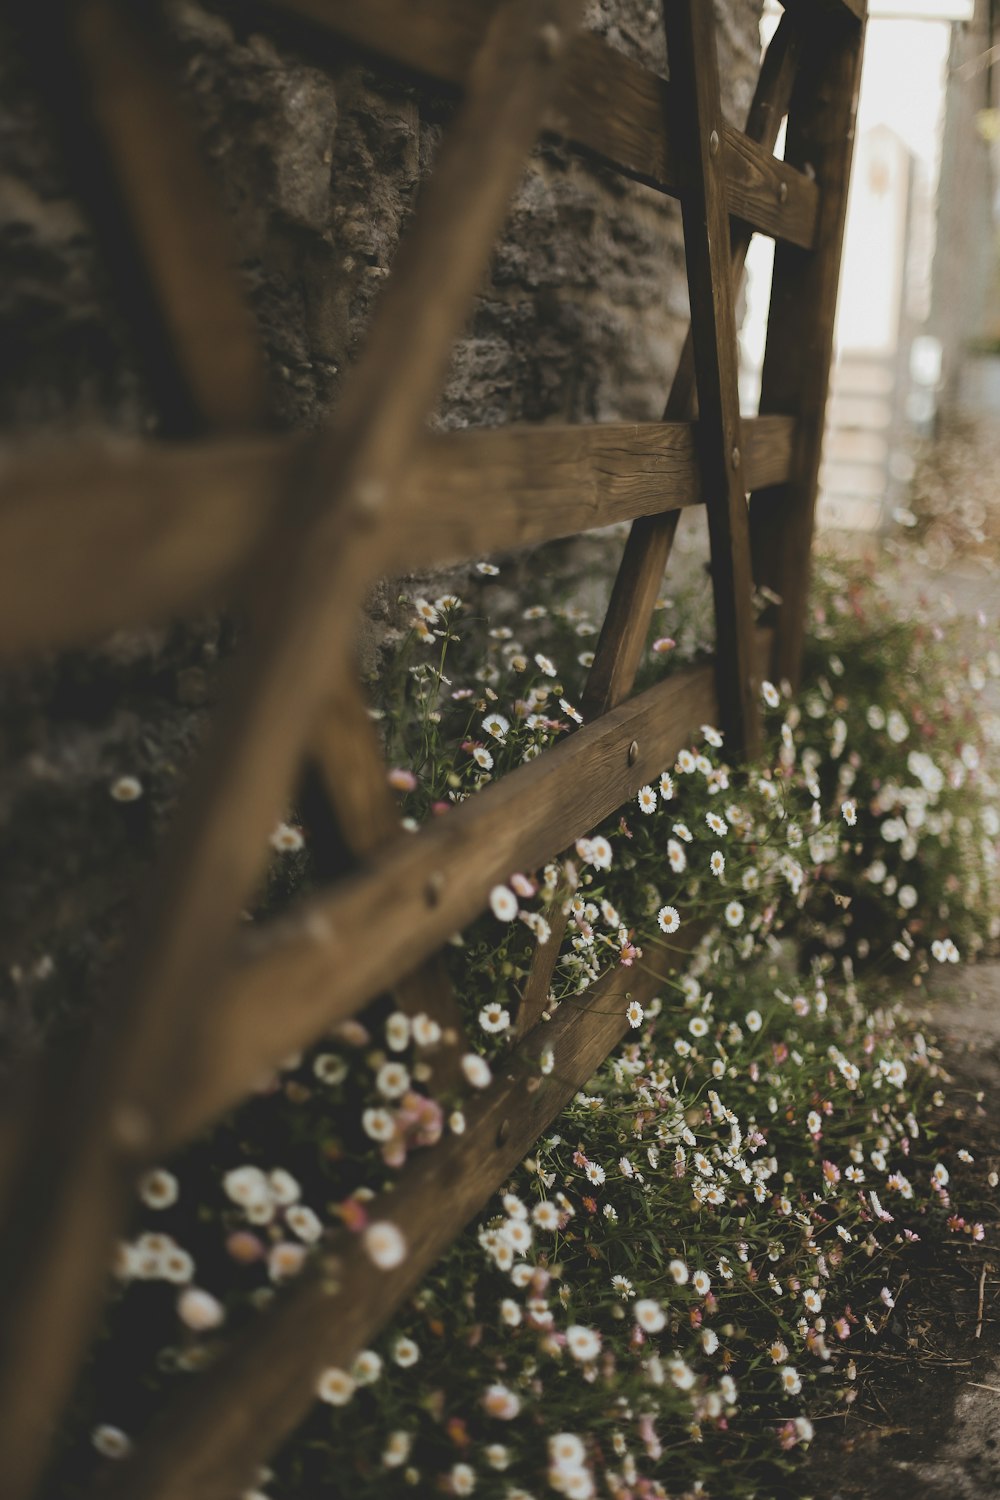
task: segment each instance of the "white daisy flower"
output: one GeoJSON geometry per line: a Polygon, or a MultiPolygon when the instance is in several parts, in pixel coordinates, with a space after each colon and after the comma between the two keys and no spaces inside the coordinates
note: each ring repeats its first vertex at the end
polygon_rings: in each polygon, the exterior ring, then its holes
{"type": "Polygon", "coordinates": [[[388,1099],[396,1099],[402,1096],[410,1086],[411,1079],[408,1070],[401,1062],[386,1062],[379,1069],[375,1078],[375,1083],[377,1090],[382,1097],[388,1099]]]}
{"type": "Polygon", "coordinates": [[[355,1390],[355,1381],[345,1370],[335,1367],[330,1367],[323,1371],[317,1384],[317,1394],[320,1400],[335,1406],[346,1405],[351,1399],[355,1390]]]}
{"type": "Polygon", "coordinates": [[[392,1347],[392,1357],[395,1363],[402,1368],[412,1367],[420,1358],[420,1351],[418,1345],[412,1340],[405,1336],[398,1337],[392,1347]]]}
{"type": "Polygon", "coordinates": [[[593,1330],[582,1325],[574,1324],[566,1328],[566,1339],[567,1345],[575,1358],[581,1362],[586,1362],[596,1359],[601,1350],[601,1342],[600,1335],[593,1330]]]}
{"type": "Polygon", "coordinates": [[[149,1171],[140,1178],[138,1190],[142,1201],[149,1207],[156,1210],[162,1210],[170,1207],[177,1201],[179,1193],[177,1178],[171,1173],[160,1167],[149,1171]]]}
{"type": "Polygon", "coordinates": [[[666,1323],[666,1316],[659,1302],[653,1299],[642,1299],[636,1302],[633,1310],[636,1322],[644,1332],[655,1334],[661,1331],[666,1323]]]}
{"type": "Polygon", "coordinates": [[[363,1233],[362,1240],[365,1249],[372,1262],[380,1269],[386,1271],[393,1269],[403,1262],[407,1253],[406,1241],[402,1233],[396,1225],[389,1221],[377,1221],[368,1226],[363,1233]]]}
{"type": "Polygon", "coordinates": [[[681,873],[685,870],[687,863],[687,856],[681,844],[675,838],[669,838],[667,845],[667,855],[673,873],[681,873]]]}
{"type": "Polygon", "coordinates": [[[462,1070],[467,1080],[471,1086],[481,1089],[486,1088],[492,1080],[492,1075],[488,1064],[485,1059],[475,1053],[469,1053],[464,1055],[461,1061],[462,1070]]]}
{"type": "Polygon", "coordinates": [[[488,1033],[498,1033],[510,1028],[510,1012],[496,1002],[491,1002],[480,1010],[478,1018],[481,1028],[488,1033]]]}
{"type": "Polygon", "coordinates": [[[679,913],[672,905],[660,908],[657,919],[659,927],[666,934],[671,934],[679,929],[680,923],[679,913]]]}
{"type": "Polygon", "coordinates": [[[647,815],[651,814],[655,811],[657,804],[657,797],[655,792],[651,786],[647,784],[641,787],[637,795],[637,800],[640,811],[647,815]]]}
{"type": "Polygon", "coordinates": [[[509,720],[498,712],[490,712],[482,721],[482,729],[503,744],[510,728],[509,720]]]}
{"type": "Polygon", "coordinates": [[[195,1331],[206,1331],[217,1327],[224,1321],[225,1311],[221,1303],[210,1293],[200,1288],[188,1286],[179,1295],[176,1303],[178,1315],[185,1326],[195,1331]]]}
{"type": "Polygon", "coordinates": [[[125,803],[136,801],[143,795],[142,783],[135,776],[125,775],[118,778],[111,784],[110,791],[111,797],[118,802],[125,803]]]}
{"type": "Polygon", "coordinates": [[[517,917],[519,908],[516,896],[506,885],[497,885],[492,888],[489,897],[489,904],[494,915],[498,920],[506,922],[512,921],[517,917]]]}
{"type": "Polygon", "coordinates": [[[91,1436],[92,1445],[104,1457],[112,1459],[123,1459],[131,1452],[132,1442],[120,1428],[109,1424],[101,1424],[93,1429],[91,1436]]]}

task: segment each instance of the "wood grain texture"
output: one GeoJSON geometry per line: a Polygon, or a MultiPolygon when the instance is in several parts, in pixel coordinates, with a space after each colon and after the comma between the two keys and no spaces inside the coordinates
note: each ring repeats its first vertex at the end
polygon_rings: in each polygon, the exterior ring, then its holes
{"type": "MultiPolygon", "coordinates": [[[[155,621],[246,593],[249,564],[281,511],[308,442],[301,439],[262,437],[184,445],[87,443],[53,453],[47,448],[10,449],[0,459],[0,555],[4,560],[4,586],[0,593],[0,653],[8,657],[43,648],[81,644],[113,629],[155,621]]],[[[687,423],[497,428],[428,436],[421,442],[396,491],[393,527],[377,540],[372,567],[390,572],[532,545],[660,510],[702,503],[693,436],[687,423]]],[[[748,484],[757,489],[789,477],[793,442],[792,420],[774,416],[744,424],[748,484]]]]}
{"type": "Polygon", "coordinates": [[[825,13],[851,17],[856,21],[864,20],[867,15],[867,0],[780,0],[787,11],[795,14],[797,19],[801,18],[808,24],[811,17],[825,13]]]}
{"type": "MultiPolygon", "coordinates": [[[[659,190],[677,195],[681,172],[672,135],[663,127],[669,111],[669,84],[591,33],[584,32],[576,38],[547,124],[552,131],[624,173],[659,190]]],[[[471,54],[495,6],[495,0],[462,6],[454,0],[424,0],[414,5],[405,0],[368,0],[361,6],[353,0],[273,0],[278,5],[405,69],[461,89],[471,54]]],[[[729,209],[761,231],[807,248],[813,242],[817,209],[816,189],[807,175],[780,162],[741,132],[726,127],[723,133],[729,209]]]]}
{"type": "Polygon", "coordinates": [[[798,419],[794,476],[788,483],[754,492],[750,503],[751,531],[755,576],[781,597],[773,675],[797,684],[801,668],[818,477],[824,430],[842,248],[864,40],[864,26],[839,13],[809,18],[804,59],[789,114],[786,153],[792,161],[811,164],[821,189],[821,207],[816,250],[809,256],[776,251],[760,404],[762,411],[794,412],[798,419]]]}
{"type": "MultiPolygon", "coordinates": [[[[339,835],[353,859],[340,873],[348,875],[357,864],[409,837],[401,827],[397,801],[388,783],[382,748],[349,657],[334,672],[336,687],[325,702],[309,741],[310,751],[320,771],[339,835]]],[[[441,954],[432,954],[420,968],[400,978],[394,987],[396,1005],[411,1017],[422,1012],[437,1022],[441,1030],[441,1043],[427,1059],[432,1070],[432,1085],[437,1091],[453,1088],[461,1082],[460,1055],[468,1049],[463,1019],[441,954]]]]}
{"type": "Polygon", "coordinates": [[[725,179],[721,164],[722,119],[713,13],[701,0],[664,0],[668,53],[675,82],[672,92],[675,136],[688,147],[688,171],[681,200],[699,414],[698,447],[709,528],[716,627],[716,662],[722,723],[735,753],[752,757],[760,749],[761,729],[753,649],[752,581],[738,386],[738,353],[725,179]]]}
{"type": "MultiPolygon", "coordinates": [[[[590,718],[623,699],[631,691],[679,519],[670,495],[664,492],[662,515],[642,516],[633,524],[615,582],[584,697],[584,715],[590,718]]],[[[783,18],[776,31],[764,59],[747,119],[745,131],[768,151],[772,151],[791,96],[798,59],[798,30],[783,18]]],[[[697,397],[692,336],[689,327],[665,408],[664,420],[691,420],[697,415],[697,397]]],[[[752,474],[761,460],[758,427],[753,420],[743,421],[743,456],[747,484],[753,489],[752,474]]],[[[735,288],[741,276],[752,235],[747,227],[737,223],[731,227],[730,252],[735,288]]]]}
{"type": "Polygon", "coordinates": [[[467,315],[513,188],[554,87],[559,48],[540,43],[572,34],[577,10],[573,0],[511,0],[497,15],[473,64],[463,104],[442,146],[371,326],[368,340],[329,429],[313,439],[286,508],[262,549],[254,580],[251,636],[231,671],[225,707],[179,812],[146,917],[137,923],[130,958],[106,1032],[91,1050],[65,1108],[75,1116],[72,1136],[26,1142],[21,1158],[30,1165],[14,1198],[17,1221],[0,1246],[0,1323],[4,1341],[0,1388],[0,1452],[3,1456],[5,1500],[21,1500],[36,1480],[56,1413],[68,1394],[124,1214],[128,1187],[171,1109],[172,1080],[162,1064],[200,1019],[219,984],[241,907],[264,861],[268,835],[287,804],[298,763],[328,685],[329,662],[345,655],[361,589],[352,540],[373,536],[444,378],[453,341],[467,315]]]}
{"type": "MultiPolygon", "coordinates": [[[[162,1155],[242,1097],[288,1053],[307,1044],[332,1024],[354,1013],[371,994],[392,986],[486,908],[490,889],[516,869],[534,869],[590,830],[673,762],[698,724],[712,720],[719,710],[711,666],[675,673],[490,786],[414,836],[377,854],[351,881],[313,899],[287,919],[241,937],[229,975],[211,1006],[203,1009],[192,1032],[168,1058],[173,1090],[156,1139],[162,1155]],[[434,875],[433,900],[429,899],[428,878],[434,875]]],[[[760,661],[768,660],[770,632],[756,635],[760,661]]]]}
{"type": "Polygon", "coordinates": [[[663,979],[681,964],[701,933],[693,928],[680,930],[674,946],[651,942],[637,968],[612,970],[585,996],[564,1003],[552,1020],[506,1057],[489,1089],[466,1103],[467,1131],[410,1160],[395,1189],[369,1206],[371,1221],[389,1219],[402,1229],[409,1250],[405,1262],[390,1273],[375,1269],[356,1239],[337,1238],[313,1265],[162,1418],[129,1463],[118,1468],[105,1500],[228,1500],[237,1487],[250,1485],[255,1470],[310,1409],[319,1373],[331,1364],[347,1369],[360,1349],[369,1343],[470,1219],[485,1205],[578,1089],[582,1088],[629,1029],[623,1012],[630,999],[646,1005],[663,987],[663,979]],[[551,1074],[542,1075],[537,1061],[544,1045],[552,1048],[556,1062],[551,1074]]]}

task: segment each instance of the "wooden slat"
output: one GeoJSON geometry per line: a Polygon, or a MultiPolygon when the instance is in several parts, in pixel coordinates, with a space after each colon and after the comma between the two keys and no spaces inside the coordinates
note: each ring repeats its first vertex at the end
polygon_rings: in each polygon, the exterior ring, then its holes
{"type": "MultiPolygon", "coordinates": [[[[4,586],[0,591],[0,654],[11,656],[35,649],[79,644],[116,628],[176,615],[240,592],[250,561],[278,514],[307,440],[264,437],[189,445],[126,444],[73,446],[60,453],[31,447],[0,458],[0,554],[5,560],[4,586]]],[[[528,546],[661,510],[702,503],[692,435],[687,424],[508,427],[430,436],[419,447],[398,491],[398,517],[380,547],[375,567],[389,572],[528,546]]],[[[783,481],[790,473],[794,425],[787,419],[771,416],[744,424],[748,484],[755,488],[783,481]]]]}
{"type": "Polygon", "coordinates": [[[785,9],[807,19],[811,17],[826,12],[850,17],[855,21],[865,20],[867,13],[867,0],[779,0],[785,9]]]}
{"type": "Polygon", "coordinates": [[[304,1417],[315,1398],[316,1378],[329,1364],[347,1369],[360,1349],[369,1343],[462,1229],[487,1202],[579,1088],[583,1087],[629,1029],[623,1014],[630,998],[647,1005],[695,944],[700,928],[680,931],[674,947],[653,941],[635,970],[614,969],[578,1000],[566,1001],[551,1023],[505,1058],[501,1072],[486,1091],[466,1103],[466,1132],[410,1160],[394,1190],[368,1206],[371,1221],[388,1219],[402,1227],[408,1247],[407,1260],[391,1273],[375,1269],[357,1240],[344,1237],[291,1287],[154,1426],[130,1462],[120,1467],[101,1495],[111,1500],[223,1500],[251,1484],[255,1470],[304,1417]],[[549,1075],[541,1075],[537,1061],[543,1045],[553,1048],[557,1064],[549,1075]]]}
{"type": "MultiPolygon", "coordinates": [[[[333,670],[339,681],[335,690],[326,700],[310,741],[311,753],[321,773],[340,836],[357,860],[366,859],[409,837],[402,829],[396,800],[388,784],[382,749],[349,659],[333,670]]],[[[460,1057],[468,1048],[462,1016],[442,956],[433,953],[422,967],[401,977],[394,987],[395,1004],[408,1015],[423,1013],[435,1020],[441,1029],[441,1043],[429,1060],[435,1090],[452,1089],[461,1082],[460,1057]]]]}
{"type": "MultiPolygon", "coordinates": [[[[616,576],[582,702],[583,715],[589,721],[621,702],[631,692],[679,520],[679,509],[667,509],[669,498],[665,493],[661,512],[634,520],[616,576]]],[[[791,94],[798,56],[797,29],[784,20],[779,25],[764,58],[747,118],[746,135],[772,152],[791,94]]],[[[515,1032],[523,1037],[543,1016],[568,917],[560,906],[551,911],[549,940],[536,951],[515,1018],[515,1032]]],[[[664,412],[664,421],[694,418],[697,406],[693,343],[689,326],[664,412]]],[[[730,230],[732,272],[736,286],[740,282],[752,234],[748,227],[736,220],[730,230]]],[[[744,423],[744,448],[753,444],[746,434],[757,430],[744,423]]],[[[748,450],[745,461],[749,471],[754,459],[748,450]]]]}
{"type": "MultiPolygon", "coordinates": [[[[672,497],[664,492],[662,514],[637,519],[630,532],[589,677],[584,703],[587,718],[622,700],[631,691],[675,533],[678,518],[672,497]]],[[[784,19],[779,25],[763,61],[746,125],[746,133],[759,141],[767,151],[772,150],[791,96],[799,52],[796,28],[784,19]]],[[[689,328],[664,414],[665,420],[694,418],[697,405],[693,347],[689,328]]],[[[743,421],[744,462],[748,486],[759,459],[759,429],[753,421],[743,421]]],[[[747,227],[737,224],[731,229],[731,258],[734,277],[741,275],[752,236],[747,227]]]]}
{"type": "Polygon", "coordinates": [[[467,315],[510,196],[554,86],[560,42],[573,33],[577,12],[574,0],[511,0],[500,10],[474,63],[461,110],[445,139],[371,326],[367,343],[329,430],[317,437],[286,515],[263,549],[253,603],[253,637],[233,667],[226,707],[184,802],[161,869],[156,908],[136,930],[130,973],[101,1042],[92,1052],[66,1108],[76,1116],[70,1137],[24,1142],[22,1191],[14,1193],[17,1221],[0,1250],[0,1314],[4,1359],[0,1381],[0,1448],[5,1466],[5,1500],[19,1500],[34,1484],[56,1412],[68,1392],[126,1207],[128,1186],[171,1108],[172,1079],[162,1065],[186,1027],[196,1024],[217,985],[238,914],[264,860],[268,834],[286,804],[305,740],[323,700],[330,662],[345,652],[362,585],[350,568],[352,536],[376,534],[381,503],[392,494],[444,378],[452,342],[467,315]]]}
{"type": "Polygon", "coordinates": [[[689,146],[689,175],[681,198],[699,414],[698,447],[710,534],[721,716],[732,750],[751,757],[759,750],[761,730],[753,656],[752,577],[738,388],[738,355],[725,183],[721,165],[722,116],[712,8],[700,0],[664,0],[668,50],[674,82],[672,98],[676,136],[689,146]]]}
{"type": "Polygon", "coordinates": [[[755,492],[751,501],[751,528],[755,577],[782,597],[772,675],[797,683],[801,668],[816,499],[834,333],[837,296],[865,28],[840,15],[826,17],[822,27],[815,17],[808,31],[809,44],[789,114],[786,153],[793,161],[812,164],[823,195],[816,251],[808,256],[776,251],[761,393],[761,410],[795,411],[799,419],[794,476],[787,484],[755,492]]]}
{"type": "MultiPolygon", "coordinates": [[[[663,125],[669,110],[669,84],[589,32],[576,38],[548,124],[556,133],[632,177],[665,192],[676,195],[681,174],[675,146],[663,125]]],[[[454,0],[364,0],[273,0],[278,5],[324,27],[383,59],[452,87],[461,87],[472,52],[494,6],[481,0],[466,5],[454,0]]],[[[760,230],[806,248],[813,243],[817,210],[816,188],[808,176],[778,161],[745,134],[726,126],[722,137],[730,210],[760,230]]]]}
{"type": "MultiPolygon", "coordinates": [[[[230,1106],[284,1056],[317,1037],[333,1023],[354,1013],[372,993],[389,987],[485,909],[490,889],[517,868],[534,869],[591,829],[673,761],[697,725],[716,716],[718,705],[711,666],[674,674],[495,783],[403,843],[378,856],[350,882],[309,902],[294,917],[241,940],[242,957],[211,1006],[202,1010],[196,1031],[166,1065],[174,1087],[156,1147],[162,1155],[230,1106]]],[[[761,630],[756,637],[760,661],[767,661],[770,633],[761,630]]]]}

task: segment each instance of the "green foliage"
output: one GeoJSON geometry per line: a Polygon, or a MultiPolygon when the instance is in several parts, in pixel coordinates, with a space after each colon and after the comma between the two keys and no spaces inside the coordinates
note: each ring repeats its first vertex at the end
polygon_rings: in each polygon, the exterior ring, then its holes
{"type": "MultiPolygon", "coordinates": [[[[968,1153],[934,1143],[942,1074],[934,1047],[894,996],[936,964],[996,940],[997,829],[994,751],[974,700],[1000,661],[970,662],[938,623],[896,619],[858,579],[822,571],[803,694],[764,685],[768,746],[758,765],[735,767],[712,725],[630,804],[541,871],[511,871],[485,914],[448,948],[449,963],[475,1044],[468,1077],[482,1087],[509,1045],[510,1024],[535,948],[564,909],[569,917],[548,1007],[571,1006],[611,967],[654,972],[660,991],[651,1005],[628,1004],[629,1037],[351,1371],[327,1371],[314,1412],[258,1488],[274,1500],[440,1492],[492,1496],[776,1496],[815,1418],[853,1399],[856,1351],[884,1325],[909,1262],[934,1235],[981,1235],[949,1195],[973,1190],[978,1175],[968,1153]],[[667,963],[672,934],[697,922],[708,930],[685,969],[667,963]]],[[[71,1494],[88,1469],[87,1448],[110,1452],[235,1331],[267,1302],[333,1228],[362,1232],[371,1198],[417,1153],[465,1127],[458,1096],[432,1097],[430,1061],[440,1036],[429,1017],[404,1017],[384,1001],[281,1069],[260,1096],[141,1187],[137,1224],[119,1256],[120,1297],[67,1439],[60,1493],[71,1494]]],[[[491,627],[452,597],[415,603],[415,622],[383,682],[377,707],[407,828],[441,816],[573,731],[594,628],[574,607],[533,607],[491,627]]],[[[644,670],[655,677],[702,645],[698,629],[671,643],[656,629],[644,670]]],[[[306,859],[310,839],[293,825],[275,834],[276,862],[306,859]]],[[[559,1053],[542,1047],[539,1068],[559,1073],[559,1053]]]]}

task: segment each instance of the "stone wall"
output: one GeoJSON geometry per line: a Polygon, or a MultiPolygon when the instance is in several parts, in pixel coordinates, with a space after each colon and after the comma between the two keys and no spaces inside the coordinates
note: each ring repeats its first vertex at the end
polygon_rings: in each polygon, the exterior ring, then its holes
{"type": "MultiPolygon", "coordinates": [[[[278,421],[287,428],[316,425],[335,400],[452,107],[448,100],[385,80],[277,16],[242,5],[173,0],[168,11],[179,77],[240,244],[242,275],[267,354],[278,421]]],[[[148,864],[215,698],[216,668],[231,646],[232,626],[214,619],[119,635],[98,649],[49,659],[6,674],[2,700],[4,857],[0,871],[0,974],[8,997],[0,1009],[0,1040],[21,1042],[58,1020],[89,1013],[118,948],[137,879],[148,864]],[[136,803],[117,803],[108,788],[123,773],[139,777],[145,793],[136,803]]],[[[459,342],[435,421],[446,427],[528,421],[659,417],[686,322],[686,294],[679,213],[674,202],[589,164],[560,146],[543,143],[531,157],[466,334],[459,342]]],[[[8,352],[0,378],[0,424],[9,437],[99,430],[156,435],[160,419],[110,278],[70,185],[17,34],[5,30],[0,46],[0,344],[8,352]]],[[[745,116],[757,67],[759,0],[716,0],[725,103],[734,122],[745,116]]],[[[586,21],[614,46],[662,72],[666,67],[659,6],[638,0],[591,0],[586,21]]],[[[372,601],[376,639],[396,593],[388,589],[372,601]]]]}

